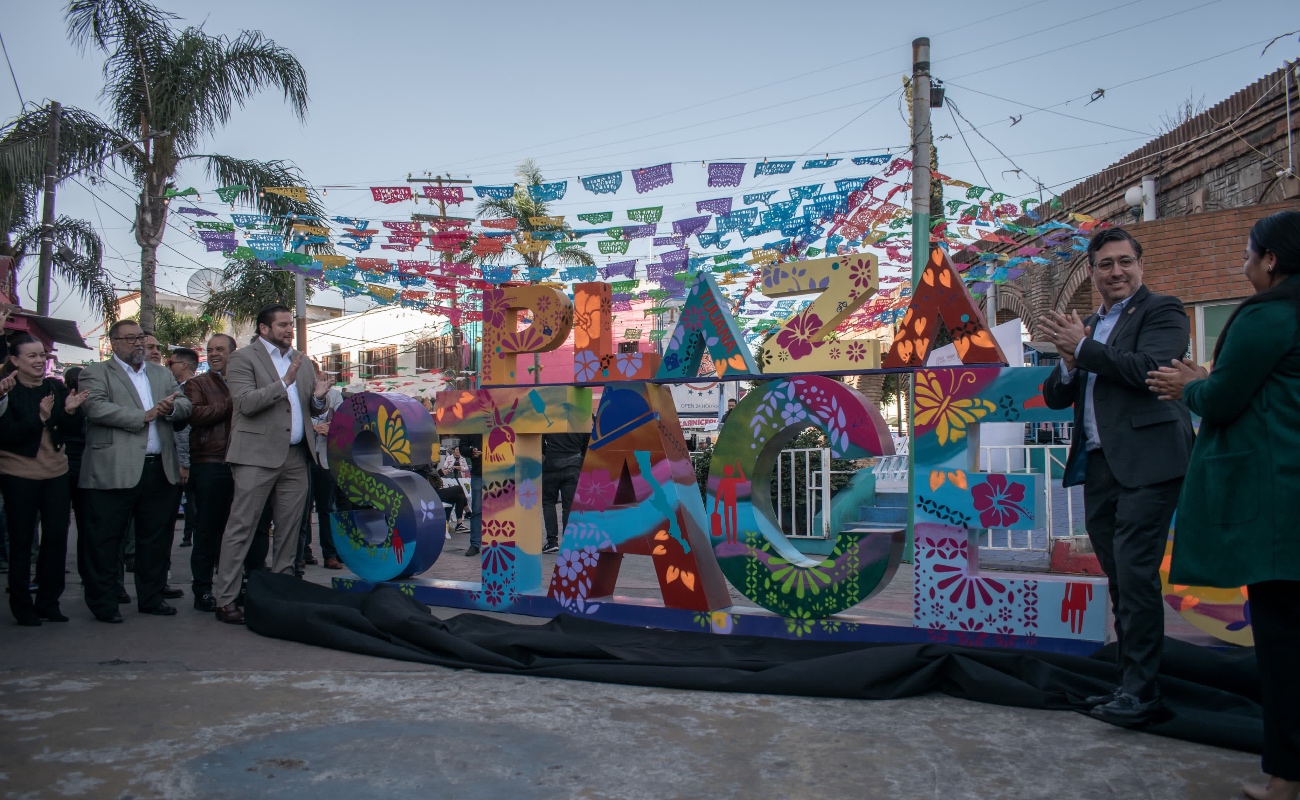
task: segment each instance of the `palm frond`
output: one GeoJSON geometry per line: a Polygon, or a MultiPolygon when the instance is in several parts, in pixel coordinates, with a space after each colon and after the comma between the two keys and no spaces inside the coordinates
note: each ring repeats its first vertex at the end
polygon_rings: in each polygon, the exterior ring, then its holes
{"type": "MultiPolygon", "coordinates": [[[[139,151],[129,148],[119,155],[114,151],[131,141],[95,115],[75,107],[63,107],[60,115],[57,169],[60,176],[85,170],[98,175],[113,160],[133,161],[139,157],[139,151]]],[[[38,184],[42,183],[45,164],[45,146],[52,122],[51,108],[47,106],[29,106],[26,111],[6,124],[6,132],[0,140],[0,176],[11,175],[14,179],[38,184]]]]}
{"type": "Polygon", "coordinates": [[[223,36],[211,36],[196,28],[188,28],[175,39],[170,48],[154,93],[153,125],[170,130],[178,153],[188,154],[228,122],[234,108],[243,106],[260,90],[280,89],[295,116],[302,120],[306,117],[308,101],[307,81],[304,68],[294,55],[259,32],[245,31],[233,40],[223,36]]]}
{"type": "MultiPolygon", "coordinates": [[[[326,211],[314,188],[307,187],[308,200],[303,204],[286,196],[260,191],[266,187],[302,186],[305,182],[301,174],[293,164],[282,160],[260,161],[221,155],[197,155],[192,157],[204,160],[207,175],[219,185],[245,185],[251,187],[237,196],[237,200],[256,205],[260,213],[277,217],[285,217],[290,215],[323,216],[326,211]]],[[[327,247],[318,252],[332,252],[332,248],[327,247]]]]}
{"type": "MultiPolygon", "coordinates": [[[[229,259],[222,273],[222,287],[211,294],[203,304],[202,314],[215,319],[227,317],[237,324],[253,322],[261,309],[267,305],[279,302],[292,308],[294,304],[294,279],[291,273],[281,270],[274,270],[255,260],[229,259]]],[[[313,292],[312,283],[307,283],[307,297],[311,297],[313,292]]]]}
{"type": "MultiPolygon", "coordinates": [[[[104,270],[102,264],[103,243],[91,224],[83,220],[61,216],[56,219],[53,229],[54,250],[52,264],[55,271],[86,300],[93,304],[109,322],[115,321],[117,312],[117,296],[110,277],[104,270]]],[[[16,231],[13,247],[19,260],[38,255],[41,227],[38,222],[32,221],[16,231]]]]}
{"type": "Polygon", "coordinates": [[[65,12],[65,22],[69,39],[84,52],[91,45],[107,53],[111,52],[121,43],[144,37],[154,37],[167,31],[169,22],[179,17],[140,0],[71,0],[65,12]]]}

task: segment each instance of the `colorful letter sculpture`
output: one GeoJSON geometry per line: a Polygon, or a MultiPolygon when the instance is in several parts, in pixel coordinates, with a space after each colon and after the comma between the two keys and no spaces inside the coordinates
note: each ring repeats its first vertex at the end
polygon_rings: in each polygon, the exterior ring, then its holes
{"type": "Polygon", "coordinates": [[[405,395],[365,393],[350,396],[332,417],[328,442],[328,459],[338,488],[357,509],[332,514],[334,543],[342,559],[353,572],[366,580],[383,581],[410,577],[426,570],[439,558],[445,539],[445,515],[440,497],[421,475],[398,468],[425,466],[438,459],[438,442],[432,418],[421,403],[405,395]]]}
{"type": "Polygon", "coordinates": [[[914,454],[916,475],[914,600],[914,625],[927,629],[961,631],[977,643],[987,636],[1008,644],[1007,636],[1041,636],[1104,641],[1106,619],[1106,580],[1071,576],[998,574],[997,578],[981,576],[978,566],[978,546],[970,538],[980,529],[1035,530],[1042,508],[1042,475],[1025,473],[1006,474],[978,472],[978,425],[995,422],[1039,422],[1061,420],[1066,412],[1048,410],[1040,392],[1050,368],[925,369],[916,373],[914,454]]]}
{"type": "Polygon", "coordinates": [[[701,272],[681,308],[679,321],[664,349],[664,355],[655,379],[694,378],[698,373],[704,350],[707,348],[713,360],[718,376],[741,374],[758,374],[758,367],[733,317],[727,309],[727,303],[711,273],[701,272]]]}
{"type": "Polygon", "coordinates": [[[1169,584],[1169,575],[1177,522],[1176,517],[1172,524],[1160,570],[1162,590],[1165,601],[1187,621],[1200,630],[1226,642],[1246,647],[1254,644],[1247,587],[1227,589],[1169,584]]]}
{"type": "Polygon", "coordinates": [[[887,368],[924,366],[932,349],[940,320],[947,326],[960,360],[966,365],[1008,363],[1006,358],[959,274],[953,266],[946,252],[935,246],[922,273],[920,282],[914,289],[912,300],[904,316],[883,366],[887,368]]]}
{"type": "Polygon", "coordinates": [[[434,412],[440,434],[484,434],[483,461],[482,539],[481,558],[483,579],[482,596],[489,606],[496,607],[511,601],[519,594],[543,589],[541,551],[543,544],[541,434],[591,431],[591,390],[565,386],[488,388],[474,392],[449,391],[438,393],[434,412]]]}
{"type": "Polygon", "coordinates": [[[786,618],[811,619],[831,616],[868,598],[885,586],[898,567],[904,544],[904,532],[837,531],[834,549],[825,558],[803,555],[785,538],[771,507],[769,490],[775,460],[781,448],[810,425],[822,429],[834,457],[851,459],[894,454],[893,442],[878,410],[858,392],[835,380],[814,375],[770,381],[745,396],[732,411],[712,453],[707,490],[712,547],[724,574],[734,587],[758,604],[786,618]]]}
{"type": "Polygon", "coordinates": [[[519,354],[544,352],[560,348],[571,330],[573,315],[572,301],[561,291],[553,287],[537,285],[486,289],[483,293],[483,316],[481,386],[518,384],[517,358],[519,354]],[[532,325],[521,331],[517,330],[519,310],[529,310],[532,315],[532,325]]]}
{"type": "Polygon", "coordinates": [[[574,382],[579,384],[634,380],[647,380],[653,377],[659,368],[660,355],[652,352],[615,353],[612,332],[612,297],[610,284],[601,282],[574,284],[574,382]]]}
{"type": "Polygon", "coordinates": [[[548,595],[575,613],[586,613],[592,599],[612,595],[624,554],[651,555],[665,607],[710,612],[731,606],[729,591],[710,547],[703,504],[669,387],[638,382],[611,384],[605,387],[548,595]]]}
{"type": "Polygon", "coordinates": [[[880,367],[880,342],[876,339],[828,341],[827,336],[878,290],[877,257],[869,254],[856,254],[805,261],[768,264],[762,267],[764,297],[780,297],[818,292],[816,299],[807,307],[784,322],[781,330],[764,344],[762,369],[765,374],[811,373],[841,370],[875,369],[880,367]]]}

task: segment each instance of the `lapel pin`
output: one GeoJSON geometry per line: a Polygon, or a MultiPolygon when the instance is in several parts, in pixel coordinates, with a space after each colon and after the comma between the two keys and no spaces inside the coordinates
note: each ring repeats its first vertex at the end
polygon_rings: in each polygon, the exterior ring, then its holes
{"type": "Polygon", "coordinates": [[[1131,315],[1131,314],[1135,313],[1136,309],[1136,307],[1133,307],[1129,308],[1127,313],[1131,315]]]}

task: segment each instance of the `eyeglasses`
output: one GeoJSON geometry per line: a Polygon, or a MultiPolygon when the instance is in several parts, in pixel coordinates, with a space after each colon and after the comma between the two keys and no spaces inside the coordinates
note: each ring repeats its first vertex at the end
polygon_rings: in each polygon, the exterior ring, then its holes
{"type": "Polygon", "coordinates": [[[1127,256],[1117,259],[1107,259],[1097,262],[1095,268],[1109,271],[1117,264],[1123,269],[1127,269],[1131,268],[1137,264],[1138,258],[1127,256]]]}
{"type": "Polygon", "coordinates": [[[132,344],[139,344],[146,341],[147,335],[143,334],[138,335],[120,336],[112,337],[111,338],[116,341],[125,341],[132,344]]]}

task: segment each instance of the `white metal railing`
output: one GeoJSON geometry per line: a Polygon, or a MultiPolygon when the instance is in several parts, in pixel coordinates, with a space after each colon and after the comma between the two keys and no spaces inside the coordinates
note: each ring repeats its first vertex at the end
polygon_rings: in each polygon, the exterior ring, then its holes
{"type": "Polygon", "coordinates": [[[1014,531],[1003,529],[988,529],[982,534],[980,546],[988,549],[1050,551],[1052,540],[1073,535],[1075,500],[1080,487],[1062,488],[1059,480],[1052,477],[1054,469],[1064,469],[1069,440],[1064,444],[981,445],[979,467],[981,471],[990,472],[1042,474],[1043,514],[1042,527],[1031,531],[1014,531]],[[1057,505],[1064,505],[1064,516],[1057,513],[1057,505]]]}
{"type": "Polygon", "coordinates": [[[831,494],[830,467],[831,461],[829,448],[792,448],[779,452],[776,459],[777,517],[784,529],[785,525],[784,509],[787,495],[791,513],[790,530],[784,531],[789,537],[816,538],[830,538],[830,506],[831,494]],[[795,517],[799,508],[798,476],[800,472],[804,478],[804,516],[802,532],[795,517]],[[818,531],[814,531],[814,520],[818,509],[825,509],[818,531]],[[814,453],[818,456],[816,466],[813,460],[814,453]]]}
{"type": "Polygon", "coordinates": [[[833,535],[831,514],[832,482],[834,475],[853,475],[854,471],[832,470],[832,455],[828,448],[791,448],[779,453],[776,461],[777,517],[786,536],[796,538],[828,539],[833,535]],[[803,500],[802,529],[797,515],[799,507],[799,476],[803,477],[803,500]],[[786,526],[784,513],[787,503],[791,511],[790,525],[786,526]],[[822,517],[819,522],[816,518],[819,512],[822,517]]]}
{"type": "Polygon", "coordinates": [[[906,484],[908,479],[908,457],[905,453],[880,457],[872,467],[872,471],[876,478],[878,488],[882,484],[906,484]]]}

